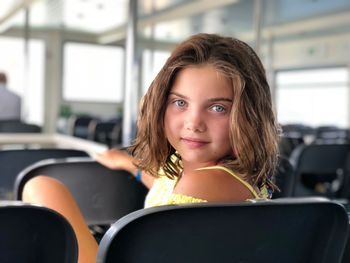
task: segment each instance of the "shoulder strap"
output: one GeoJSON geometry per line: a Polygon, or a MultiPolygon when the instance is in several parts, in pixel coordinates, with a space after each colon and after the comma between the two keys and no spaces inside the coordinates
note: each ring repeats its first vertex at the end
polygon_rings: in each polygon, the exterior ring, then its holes
{"type": "Polygon", "coordinates": [[[249,183],[245,181],[237,175],[235,174],[229,169],[225,167],[221,166],[208,166],[210,167],[206,167],[195,169],[198,170],[214,170],[214,169],[218,170],[222,170],[228,173],[236,179],[241,183],[253,194],[254,198],[260,199],[259,198],[259,196],[254,189],[249,183]]]}

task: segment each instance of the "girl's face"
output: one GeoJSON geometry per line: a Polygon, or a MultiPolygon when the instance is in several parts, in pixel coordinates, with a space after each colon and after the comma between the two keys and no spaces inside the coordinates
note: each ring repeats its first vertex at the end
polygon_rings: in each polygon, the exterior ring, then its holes
{"type": "Polygon", "coordinates": [[[166,109],[164,122],[166,135],[169,142],[177,151],[181,156],[184,167],[189,166],[194,168],[217,164],[219,160],[229,155],[232,156],[233,152],[229,138],[230,116],[231,108],[233,101],[233,93],[228,81],[211,66],[206,65],[204,66],[195,66],[186,68],[180,71],[175,80],[169,96],[166,109]]]}

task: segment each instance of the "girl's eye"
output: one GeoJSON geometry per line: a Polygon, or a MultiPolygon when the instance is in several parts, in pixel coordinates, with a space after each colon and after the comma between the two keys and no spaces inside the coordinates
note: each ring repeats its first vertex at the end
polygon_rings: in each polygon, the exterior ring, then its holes
{"type": "Polygon", "coordinates": [[[183,100],[177,99],[179,100],[175,100],[174,103],[177,107],[184,107],[186,104],[187,103],[183,100]]]}
{"type": "Polygon", "coordinates": [[[214,105],[213,107],[212,105],[212,110],[216,112],[220,113],[225,111],[225,108],[222,106],[218,105],[214,105]]]}

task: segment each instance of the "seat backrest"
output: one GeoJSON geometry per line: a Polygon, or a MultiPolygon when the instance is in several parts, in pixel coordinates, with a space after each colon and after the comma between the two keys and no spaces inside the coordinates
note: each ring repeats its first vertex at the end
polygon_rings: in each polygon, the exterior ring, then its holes
{"type": "Polygon", "coordinates": [[[288,158],[289,158],[294,149],[300,145],[304,144],[305,143],[303,138],[301,135],[289,136],[284,135],[280,137],[279,147],[280,155],[285,157],[288,158]]]}
{"type": "Polygon", "coordinates": [[[350,151],[350,144],[312,144],[301,146],[295,149],[292,154],[290,159],[295,171],[295,184],[293,188],[293,196],[325,196],[331,198],[342,198],[341,194],[345,180],[346,172],[345,173],[347,157],[350,151]]]}
{"type": "Polygon", "coordinates": [[[121,119],[115,119],[117,120],[101,121],[92,121],[89,125],[89,134],[88,139],[104,144],[111,148],[112,146],[117,145],[121,143],[121,129],[122,123],[121,119]]]}
{"type": "Polygon", "coordinates": [[[13,201],[12,202],[0,201],[0,239],[1,263],[23,262],[30,263],[73,263],[77,262],[78,254],[77,242],[74,231],[68,222],[64,217],[52,210],[44,207],[36,206],[13,201]]]}
{"type": "Polygon", "coordinates": [[[42,130],[40,126],[33,124],[26,123],[19,121],[5,121],[0,123],[0,133],[40,133],[42,130]]]}
{"type": "Polygon", "coordinates": [[[96,118],[92,116],[82,115],[84,116],[71,115],[68,121],[68,133],[73,136],[86,139],[88,138],[88,129],[89,125],[92,121],[96,120],[96,118]]]}
{"type": "Polygon", "coordinates": [[[144,206],[144,200],[147,193],[147,189],[142,184],[137,182],[131,174],[122,170],[112,170],[89,158],[68,158],[64,160],[46,160],[35,164],[22,171],[17,178],[15,184],[14,193],[17,199],[21,201],[23,188],[27,181],[37,175],[46,175],[57,179],[66,185],[74,197],[78,204],[88,225],[102,225],[111,224],[121,217],[144,206]]]}
{"type": "Polygon", "coordinates": [[[112,225],[100,242],[97,259],[97,263],[121,262],[166,263],[191,262],[199,262],[203,263],[222,262],[269,263],[273,261],[287,263],[324,263],[328,262],[339,263],[345,246],[345,241],[348,230],[348,220],[344,208],[339,204],[323,200],[277,200],[253,203],[221,204],[197,204],[178,206],[163,206],[139,210],[124,217],[112,225]]]}
{"type": "Polygon", "coordinates": [[[294,135],[298,134],[302,136],[313,134],[315,133],[315,129],[309,126],[302,124],[288,124],[280,126],[282,127],[283,134],[290,135],[294,135]]]}
{"type": "Polygon", "coordinates": [[[334,126],[321,126],[317,128],[316,127],[316,131],[315,138],[313,142],[313,143],[320,144],[334,144],[339,143],[337,144],[344,143],[349,143],[349,130],[347,129],[341,128],[334,126]]]}
{"type": "MultiPolygon", "coordinates": [[[[344,251],[343,256],[341,263],[346,263],[350,262],[350,233],[348,233],[348,236],[346,244],[344,251]]],[[[350,213],[348,213],[349,219],[350,222],[350,213]]]]}
{"type": "Polygon", "coordinates": [[[1,150],[0,153],[0,199],[12,199],[13,189],[14,183],[17,176],[23,169],[32,164],[43,159],[54,158],[79,157],[86,157],[89,155],[85,152],[80,150],[66,149],[18,149],[14,150],[1,150]]]}
{"type": "Polygon", "coordinates": [[[279,189],[280,190],[275,190],[272,196],[272,198],[290,197],[292,194],[294,183],[294,171],[293,167],[289,161],[289,159],[281,156],[278,161],[278,163],[274,178],[275,183],[279,189]]]}

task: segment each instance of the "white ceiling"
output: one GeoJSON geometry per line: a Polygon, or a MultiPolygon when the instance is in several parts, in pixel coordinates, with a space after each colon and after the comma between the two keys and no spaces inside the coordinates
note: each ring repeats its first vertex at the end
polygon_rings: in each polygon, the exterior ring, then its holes
{"type": "MultiPolygon", "coordinates": [[[[210,32],[237,36],[245,40],[253,39],[255,30],[254,0],[139,0],[138,7],[138,19],[139,33],[145,38],[152,38],[162,41],[178,41],[193,33],[202,32],[210,32]]],[[[129,0],[1,0],[0,9],[0,28],[3,32],[14,27],[19,28],[24,27],[24,10],[28,6],[30,26],[31,30],[46,29],[57,29],[94,34],[101,43],[111,43],[125,38],[129,0]]],[[[276,38],[285,39],[293,37],[301,37],[314,34],[334,34],[340,32],[350,32],[350,0],[262,0],[262,36],[272,36],[276,38]]]]}

